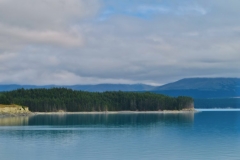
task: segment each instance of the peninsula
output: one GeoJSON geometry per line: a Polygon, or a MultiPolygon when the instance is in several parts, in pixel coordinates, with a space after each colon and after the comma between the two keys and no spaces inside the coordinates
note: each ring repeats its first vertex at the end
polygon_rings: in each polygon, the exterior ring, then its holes
{"type": "Polygon", "coordinates": [[[27,106],[30,112],[57,112],[61,111],[66,112],[92,112],[115,111],[162,111],[169,110],[167,111],[179,110],[177,111],[186,110],[194,110],[194,103],[192,98],[183,96],[175,97],[171,97],[159,94],[147,92],[125,92],[119,91],[103,92],[101,93],[97,92],[75,91],[70,89],[62,88],[54,88],[50,89],[20,89],[12,91],[4,92],[0,93],[0,104],[10,105],[12,104],[16,104],[20,106],[27,106]]]}

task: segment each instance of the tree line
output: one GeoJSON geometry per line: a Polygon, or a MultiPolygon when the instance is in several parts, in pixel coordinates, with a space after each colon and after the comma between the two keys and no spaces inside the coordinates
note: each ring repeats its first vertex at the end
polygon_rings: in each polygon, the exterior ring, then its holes
{"type": "Polygon", "coordinates": [[[16,104],[29,107],[29,110],[33,112],[53,112],[61,110],[71,112],[96,111],[147,111],[170,110],[181,110],[190,107],[194,100],[190,97],[186,97],[182,96],[176,98],[154,93],[148,92],[127,92],[117,91],[105,92],[101,93],[97,92],[75,91],[70,89],[62,88],[53,88],[51,89],[20,89],[12,91],[4,92],[0,93],[0,104],[16,104]]]}

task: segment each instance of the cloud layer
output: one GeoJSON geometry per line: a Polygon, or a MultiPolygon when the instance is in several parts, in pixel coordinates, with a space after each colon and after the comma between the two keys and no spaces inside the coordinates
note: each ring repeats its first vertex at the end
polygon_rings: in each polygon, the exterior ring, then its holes
{"type": "Polygon", "coordinates": [[[152,0],[148,1],[138,0],[129,1],[125,0],[120,1],[102,0],[49,0],[43,1],[37,0],[33,1],[27,0],[18,1],[10,0],[0,0],[0,83],[37,84],[85,84],[108,83],[138,83],[161,84],[187,77],[239,77],[240,61],[240,24],[238,20],[240,3],[233,0],[226,2],[222,0],[201,0],[196,1],[184,0],[180,2],[175,0],[152,0]]]}

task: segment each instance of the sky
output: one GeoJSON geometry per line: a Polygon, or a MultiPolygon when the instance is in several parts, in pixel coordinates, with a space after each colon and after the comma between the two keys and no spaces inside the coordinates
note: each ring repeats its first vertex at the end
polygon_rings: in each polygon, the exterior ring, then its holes
{"type": "Polygon", "coordinates": [[[84,84],[115,83],[133,84],[139,83],[159,85],[185,78],[198,77],[239,77],[240,61],[240,10],[240,1],[236,0],[133,0],[18,0],[0,0],[0,84],[32,84],[39,85],[54,84],[61,85],[84,84]]]}

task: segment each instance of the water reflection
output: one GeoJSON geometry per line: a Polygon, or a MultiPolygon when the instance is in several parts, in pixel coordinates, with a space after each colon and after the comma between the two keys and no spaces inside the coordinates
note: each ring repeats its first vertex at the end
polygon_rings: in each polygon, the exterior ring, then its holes
{"type": "Polygon", "coordinates": [[[148,113],[146,114],[67,114],[59,115],[55,114],[49,115],[38,115],[27,117],[16,117],[0,118],[0,126],[27,126],[25,125],[34,126],[111,126],[129,126],[148,125],[160,123],[169,124],[173,124],[171,125],[178,124],[176,125],[185,124],[192,124],[194,120],[194,113],[188,113],[166,114],[162,114],[148,113]]]}
{"type": "Polygon", "coordinates": [[[28,125],[29,123],[29,117],[27,116],[23,116],[25,117],[4,117],[0,118],[0,126],[15,126],[28,125]]]}
{"type": "MultiPolygon", "coordinates": [[[[10,119],[16,119],[16,117],[7,118],[3,124],[3,119],[0,120],[4,126],[0,126],[0,145],[0,159],[17,159],[21,160],[30,159],[80,159],[110,159],[160,159],[198,159],[235,159],[239,159],[240,141],[239,137],[240,133],[240,112],[197,112],[199,113],[179,114],[99,114],[57,115],[37,115],[28,118],[27,123],[21,120],[16,123],[10,119]],[[20,126],[5,126],[9,122],[11,124],[20,126]]],[[[17,118],[24,119],[28,117],[19,117],[17,118]]]]}

